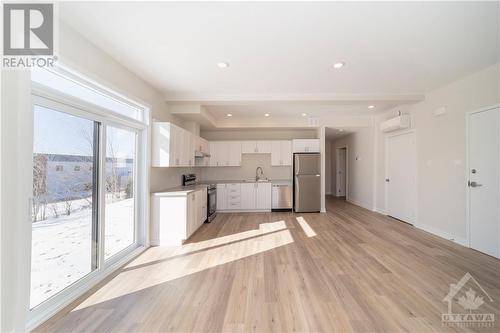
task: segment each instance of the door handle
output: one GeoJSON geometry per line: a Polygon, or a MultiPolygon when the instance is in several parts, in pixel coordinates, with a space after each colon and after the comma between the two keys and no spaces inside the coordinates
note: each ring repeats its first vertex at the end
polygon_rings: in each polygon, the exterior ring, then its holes
{"type": "Polygon", "coordinates": [[[469,181],[468,183],[469,187],[470,187],[474,188],[483,186],[483,185],[478,183],[474,181],[469,181]]]}
{"type": "Polygon", "coordinates": [[[385,182],[390,182],[390,180],[391,179],[387,178],[386,177],[385,182]]]}

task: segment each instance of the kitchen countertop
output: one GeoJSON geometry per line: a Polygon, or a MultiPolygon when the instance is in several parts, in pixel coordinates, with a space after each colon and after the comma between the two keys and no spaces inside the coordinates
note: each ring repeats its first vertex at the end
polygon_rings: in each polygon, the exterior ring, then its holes
{"type": "Polygon", "coordinates": [[[207,184],[196,184],[198,185],[184,186],[179,186],[171,188],[164,190],[154,192],[151,194],[158,196],[184,196],[189,194],[190,193],[207,188],[207,184]]]}

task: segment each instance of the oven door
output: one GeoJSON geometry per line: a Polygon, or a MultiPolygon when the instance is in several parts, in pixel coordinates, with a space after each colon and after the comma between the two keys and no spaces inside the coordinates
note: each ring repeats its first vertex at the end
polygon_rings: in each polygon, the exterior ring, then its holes
{"type": "Polygon", "coordinates": [[[212,188],[214,189],[210,189],[207,191],[208,199],[207,212],[209,222],[215,216],[217,204],[216,200],[217,197],[216,192],[216,188],[212,188]]]}

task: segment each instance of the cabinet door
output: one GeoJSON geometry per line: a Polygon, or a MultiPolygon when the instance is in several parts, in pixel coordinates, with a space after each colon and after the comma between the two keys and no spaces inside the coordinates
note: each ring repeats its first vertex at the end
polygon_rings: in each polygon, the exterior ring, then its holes
{"type": "Polygon", "coordinates": [[[271,202],[272,198],[271,183],[256,183],[257,187],[256,198],[256,209],[269,210],[271,209],[271,202]]]}
{"type": "Polygon", "coordinates": [[[287,140],[283,141],[281,141],[280,146],[281,165],[287,166],[291,166],[292,164],[292,152],[291,141],[287,140]]]}
{"type": "Polygon", "coordinates": [[[187,131],[186,130],[187,142],[186,148],[187,160],[187,165],[190,166],[194,166],[194,154],[196,142],[195,140],[195,136],[191,133],[187,131]]]}
{"type": "Polygon", "coordinates": [[[217,161],[218,163],[217,156],[217,143],[215,142],[211,142],[209,143],[210,147],[210,152],[211,156],[209,160],[209,165],[212,166],[217,166],[217,161]]]}
{"type": "Polygon", "coordinates": [[[241,186],[241,209],[255,209],[256,205],[256,183],[242,183],[241,186]]]}
{"type": "Polygon", "coordinates": [[[187,233],[186,238],[190,236],[195,230],[196,226],[196,198],[195,193],[197,192],[192,193],[188,194],[187,199],[187,214],[186,229],[187,233]]]}
{"type": "Polygon", "coordinates": [[[257,153],[271,153],[272,148],[271,145],[271,141],[257,141],[257,153]]]}
{"type": "Polygon", "coordinates": [[[217,184],[217,200],[216,198],[217,204],[217,210],[226,210],[227,208],[227,199],[226,184],[217,184]]]}
{"type": "Polygon", "coordinates": [[[242,142],[241,143],[241,149],[243,154],[246,154],[257,153],[256,141],[244,141],[242,142]]]}
{"type": "Polygon", "coordinates": [[[240,166],[241,164],[241,143],[239,142],[230,142],[229,145],[229,165],[232,166],[240,166]]]}
{"type": "Polygon", "coordinates": [[[230,164],[229,160],[230,154],[230,147],[229,142],[218,142],[216,143],[217,157],[217,166],[229,166],[230,164]]]}
{"type": "Polygon", "coordinates": [[[319,152],[320,150],[320,144],[319,139],[311,139],[307,140],[306,150],[309,152],[319,152]]]}
{"type": "Polygon", "coordinates": [[[272,148],[271,153],[271,165],[274,166],[278,166],[282,165],[281,150],[281,142],[279,141],[272,141],[271,148],[272,148]]]}
{"type": "Polygon", "coordinates": [[[175,166],[175,162],[174,151],[175,145],[172,143],[175,142],[175,134],[172,128],[172,124],[167,122],[154,122],[153,128],[152,143],[152,167],[170,167],[175,166]]]}

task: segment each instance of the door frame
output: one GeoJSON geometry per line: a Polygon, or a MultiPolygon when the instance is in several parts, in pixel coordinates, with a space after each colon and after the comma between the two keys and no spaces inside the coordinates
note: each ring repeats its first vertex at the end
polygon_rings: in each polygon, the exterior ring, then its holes
{"type": "Polygon", "coordinates": [[[465,141],[465,183],[466,207],[466,243],[467,247],[471,248],[470,231],[471,226],[470,215],[471,210],[470,207],[470,188],[467,183],[469,179],[470,161],[470,148],[469,144],[470,136],[470,117],[474,114],[484,112],[498,108],[500,108],[500,104],[495,104],[493,105],[466,112],[465,117],[465,132],[466,136],[465,141]]]}
{"type": "Polygon", "coordinates": [[[388,208],[388,184],[385,180],[388,176],[389,165],[388,160],[389,157],[388,150],[389,139],[397,136],[406,135],[412,135],[415,143],[413,151],[415,163],[415,185],[413,197],[414,221],[403,221],[416,226],[418,225],[418,196],[418,182],[417,155],[417,132],[415,128],[405,130],[387,134],[384,137],[384,143],[385,155],[384,159],[385,169],[384,174],[385,174],[384,185],[384,197],[385,205],[384,209],[386,215],[390,216],[388,208]]]}
{"type": "Polygon", "coordinates": [[[348,148],[349,147],[346,146],[342,147],[337,147],[336,150],[335,163],[336,167],[336,171],[335,175],[336,179],[335,185],[335,194],[339,193],[338,192],[338,179],[337,179],[339,163],[339,151],[344,148],[346,152],[345,157],[345,197],[347,200],[348,196],[348,148]]]}

